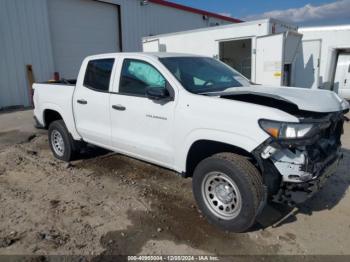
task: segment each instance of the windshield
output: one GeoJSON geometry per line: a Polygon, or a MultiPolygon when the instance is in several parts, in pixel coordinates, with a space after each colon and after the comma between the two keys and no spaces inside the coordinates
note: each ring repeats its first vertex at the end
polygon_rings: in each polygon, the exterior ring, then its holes
{"type": "Polygon", "coordinates": [[[249,80],[225,64],[213,58],[199,57],[167,57],[159,59],[167,68],[180,82],[188,92],[197,93],[195,94],[213,92],[220,92],[230,88],[246,86],[250,86],[249,80]]]}

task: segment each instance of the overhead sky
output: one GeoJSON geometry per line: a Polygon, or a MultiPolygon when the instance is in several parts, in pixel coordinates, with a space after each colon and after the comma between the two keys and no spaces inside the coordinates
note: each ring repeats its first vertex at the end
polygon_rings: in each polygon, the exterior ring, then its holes
{"type": "Polygon", "coordinates": [[[272,17],[286,21],[292,22],[301,25],[323,25],[346,24],[350,24],[350,0],[246,0],[242,1],[238,0],[170,0],[170,1],[205,10],[218,13],[225,15],[230,16],[244,20],[251,20],[268,17],[272,17]]]}

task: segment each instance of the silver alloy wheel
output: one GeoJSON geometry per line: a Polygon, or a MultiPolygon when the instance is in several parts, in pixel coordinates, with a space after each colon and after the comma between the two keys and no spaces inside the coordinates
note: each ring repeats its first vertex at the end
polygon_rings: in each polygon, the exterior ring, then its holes
{"type": "Polygon", "coordinates": [[[206,205],[211,212],[218,217],[225,220],[229,220],[233,219],[238,216],[241,210],[242,204],[242,198],[239,190],[235,182],[229,177],[225,174],[220,172],[209,172],[205,177],[202,183],[202,196],[206,205]]]}
{"type": "Polygon", "coordinates": [[[54,151],[58,156],[62,157],[64,154],[65,147],[63,138],[60,132],[56,130],[53,130],[51,134],[51,141],[52,147],[54,151]]]}

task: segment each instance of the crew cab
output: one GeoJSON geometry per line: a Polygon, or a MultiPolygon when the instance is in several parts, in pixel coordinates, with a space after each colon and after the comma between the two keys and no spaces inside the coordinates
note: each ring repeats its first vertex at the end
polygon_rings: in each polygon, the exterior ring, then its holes
{"type": "Polygon", "coordinates": [[[327,180],[334,173],[341,158],[341,136],[349,107],[349,103],[331,91],[286,87],[274,87],[254,85],[232,68],[213,58],[184,54],[158,53],[115,53],[87,57],[83,62],[77,80],[62,80],[54,82],[34,84],[34,114],[38,125],[48,129],[49,144],[55,157],[64,161],[69,161],[76,157],[82,145],[89,143],[173,170],[185,177],[192,177],[193,192],[199,208],[210,222],[226,230],[241,232],[250,228],[268,200],[293,205],[301,203],[318,191],[327,180]]]}

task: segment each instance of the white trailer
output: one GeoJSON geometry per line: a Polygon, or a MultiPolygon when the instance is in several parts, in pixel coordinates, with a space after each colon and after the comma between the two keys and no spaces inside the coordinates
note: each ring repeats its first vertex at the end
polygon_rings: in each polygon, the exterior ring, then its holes
{"type": "Polygon", "coordinates": [[[299,29],[299,33],[303,35],[303,39],[302,44],[299,49],[296,61],[294,65],[295,81],[295,85],[298,86],[308,88],[319,88],[333,90],[345,98],[350,99],[350,25],[343,25],[341,26],[313,27],[299,29]]]}
{"type": "Polygon", "coordinates": [[[190,53],[208,56],[218,58],[234,68],[253,82],[260,84],[265,84],[278,86],[283,85],[292,86],[292,65],[295,59],[302,37],[298,32],[296,26],[273,19],[264,19],[260,20],[214,27],[153,36],[143,38],[143,51],[148,52],[173,52],[190,53]]]}

